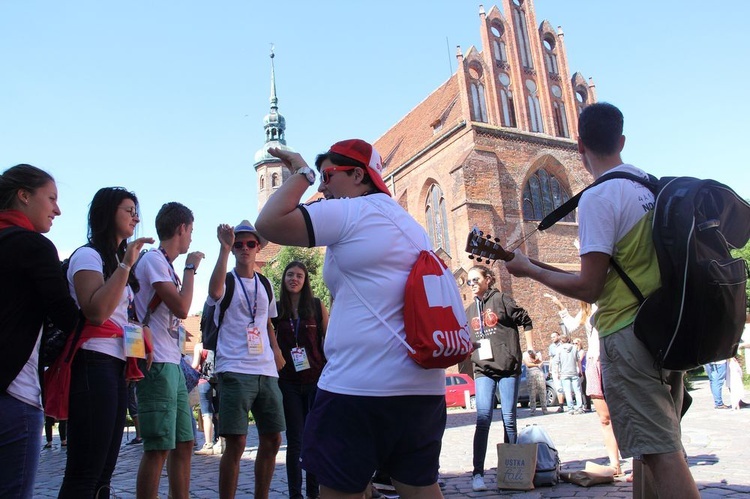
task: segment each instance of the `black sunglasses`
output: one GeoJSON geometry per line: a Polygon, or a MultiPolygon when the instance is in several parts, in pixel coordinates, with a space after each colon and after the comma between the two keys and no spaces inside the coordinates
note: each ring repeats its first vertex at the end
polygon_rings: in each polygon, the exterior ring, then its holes
{"type": "Polygon", "coordinates": [[[245,245],[250,249],[254,249],[259,244],[257,241],[251,240],[247,240],[249,241],[236,241],[232,246],[236,249],[242,249],[245,245]]]}

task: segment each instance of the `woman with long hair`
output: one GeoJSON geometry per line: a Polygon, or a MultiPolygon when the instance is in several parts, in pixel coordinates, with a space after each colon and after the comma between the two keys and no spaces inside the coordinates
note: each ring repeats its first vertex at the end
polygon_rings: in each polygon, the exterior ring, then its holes
{"type": "Polygon", "coordinates": [[[501,406],[505,443],[517,443],[517,406],[522,357],[519,333],[519,327],[524,329],[527,350],[533,350],[532,321],[526,310],[516,304],[513,298],[495,288],[495,276],[489,268],[481,265],[475,265],[468,271],[468,282],[475,300],[465,309],[470,325],[473,342],[479,343],[479,348],[472,353],[476,391],[476,406],[477,416],[473,447],[472,490],[477,491],[487,490],[484,480],[484,465],[490,426],[492,420],[496,394],[501,406]]]}
{"type": "Polygon", "coordinates": [[[124,427],[127,404],[125,333],[135,330],[136,319],[132,313],[134,292],[128,282],[131,269],[145,243],[153,243],[153,238],[140,238],[128,243],[139,221],[138,202],[135,194],[119,187],[109,187],[98,190],[91,203],[88,218],[88,244],[76,250],[71,257],[67,275],[70,290],[86,319],[80,339],[73,347],[69,401],[68,444],[67,464],[59,498],[102,498],[110,496],[110,483],[119,452],[124,427]]]}
{"type": "Polygon", "coordinates": [[[32,498],[35,477],[39,460],[39,440],[44,422],[39,375],[39,347],[43,322],[47,316],[61,331],[73,331],[78,317],[78,308],[71,297],[61,272],[57,249],[43,234],[49,232],[54,219],[62,213],[57,205],[58,195],[54,179],[46,172],[28,164],[20,164],[6,170],[0,177],[0,343],[8,354],[0,365],[0,497],[32,498]]]}
{"type": "MultiPolygon", "coordinates": [[[[289,495],[291,499],[302,499],[302,472],[299,459],[302,446],[302,437],[306,418],[312,407],[316,395],[317,383],[326,362],[323,351],[323,342],[328,322],[328,312],[321,300],[313,296],[307,268],[301,261],[291,261],[284,270],[278,307],[278,317],[273,320],[279,345],[286,362],[285,366],[279,373],[279,386],[282,392],[286,424],[287,454],[286,461],[289,495]]],[[[317,480],[313,474],[306,473],[306,497],[319,497],[319,488],[317,480]]]]}

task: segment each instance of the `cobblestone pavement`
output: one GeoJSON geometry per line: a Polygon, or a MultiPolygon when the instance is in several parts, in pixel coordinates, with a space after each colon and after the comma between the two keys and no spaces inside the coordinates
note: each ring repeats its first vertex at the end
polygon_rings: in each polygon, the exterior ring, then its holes
{"type": "MultiPolygon", "coordinates": [[[[714,409],[708,382],[700,379],[694,383],[693,405],[683,421],[683,440],[691,471],[697,482],[704,498],[750,496],[750,474],[747,470],[750,462],[750,438],[748,434],[749,408],[738,411],[714,409]]],[[[445,483],[445,497],[491,498],[509,495],[519,498],[609,497],[631,497],[632,487],[628,482],[586,488],[566,483],[522,493],[500,492],[496,490],[473,492],[470,486],[470,474],[472,467],[472,444],[475,416],[473,411],[450,409],[441,458],[441,478],[445,483]]],[[[607,464],[597,416],[593,413],[580,415],[552,414],[529,417],[528,409],[519,408],[519,428],[531,423],[542,425],[551,435],[558,449],[564,470],[582,469],[586,461],[607,464]]],[[[57,497],[65,466],[65,454],[56,436],[53,449],[42,451],[34,498],[57,497]]],[[[218,498],[218,474],[219,456],[192,456],[191,498],[218,498]]],[[[112,484],[118,498],[134,497],[136,474],[142,451],[141,446],[125,446],[126,434],[112,484]]],[[[248,444],[242,460],[237,498],[253,497],[253,466],[257,448],[257,434],[254,427],[250,425],[248,444]]],[[[498,410],[490,432],[485,480],[491,489],[496,486],[496,452],[494,444],[502,439],[502,429],[498,410]]],[[[279,453],[271,493],[272,498],[287,497],[284,445],[279,453]]],[[[163,472],[159,497],[167,498],[167,476],[163,472]]],[[[623,469],[630,472],[631,464],[628,460],[623,469]]],[[[44,441],[40,435],[40,449],[44,441]]]]}

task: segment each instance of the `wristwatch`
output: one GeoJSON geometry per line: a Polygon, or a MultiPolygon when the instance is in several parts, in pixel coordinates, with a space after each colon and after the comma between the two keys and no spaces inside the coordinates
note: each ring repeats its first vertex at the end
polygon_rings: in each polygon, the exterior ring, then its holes
{"type": "Polygon", "coordinates": [[[315,171],[308,166],[303,167],[298,169],[296,173],[303,175],[311,186],[316,182],[316,175],[315,171]]]}
{"type": "Polygon", "coordinates": [[[190,263],[185,265],[184,270],[192,270],[195,276],[197,273],[197,272],[195,264],[190,263]]]}

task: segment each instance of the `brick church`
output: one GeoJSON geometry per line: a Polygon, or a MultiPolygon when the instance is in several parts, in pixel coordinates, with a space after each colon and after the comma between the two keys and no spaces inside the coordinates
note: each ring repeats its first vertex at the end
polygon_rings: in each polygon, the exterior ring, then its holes
{"type": "MultiPolygon", "coordinates": [[[[528,236],[521,248],[531,257],[565,269],[576,270],[580,267],[574,242],[578,229],[574,213],[544,233],[533,231],[544,216],[592,181],[577,153],[577,118],[582,107],[596,100],[594,85],[577,72],[569,74],[563,32],[545,20],[538,24],[532,0],[502,0],[502,10],[494,6],[487,11],[480,5],[479,24],[482,47],[457,48],[458,70],[373,143],[384,159],[384,178],[395,199],[425,227],[437,252],[452,269],[467,304],[472,296],[466,281],[467,272],[475,263],[465,251],[468,232],[475,226],[509,249],[528,236]]],[[[512,278],[502,264],[491,265],[498,279],[497,288],[512,295],[519,305],[527,309],[534,322],[535,349],[546,350],[550,333],[559,330],[556,308],[542,294],[550,290],[528,279],[512,278]]],[[[264,121],[266,143],[255,156],[260,208],[290,173],[266,152],[269,147],[288,147],[284,136],[285,120],[278,110],[272,66],[271,109],[264,121]]],[[[279,250],[270,244],[258,256],[260,266],[279,250]]],[[[575,314],[579,304],[567,299],[563,300],[575,314]]]]}

